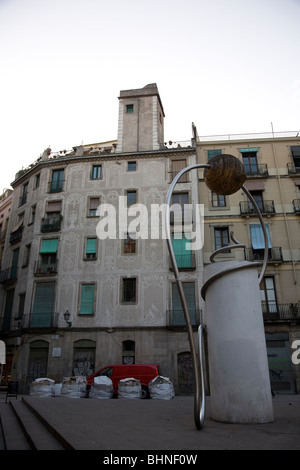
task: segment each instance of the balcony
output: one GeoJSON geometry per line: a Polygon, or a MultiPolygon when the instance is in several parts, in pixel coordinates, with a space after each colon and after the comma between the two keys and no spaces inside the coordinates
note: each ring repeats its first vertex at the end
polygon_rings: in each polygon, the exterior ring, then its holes
{"type": "Polygon", "coordinates": [[[57,181],[53,181],[49,182],[48,191],[49,193],[53,193],[62,192],[63,190],[63,186],[64,180],[61,180],[57,181]]]}
{"type": "MultiPolygon", "coordinates": [[[[248,261],[263,261],[264,257],[264,249],[245,248],[244,253],[245,251],[245,260],[248,261]]],[[[281,263],[283,260],[281,247],[273,247],[268,249],[268,262],[281,263]]]]}
{"type": "Polygon", "coordinates": [[[53,232],[60,231],[61,227],[61,217],[51,217],[47,218],[42,218],[41,225],[41,229],[40,227],[41,232],[45,233],[46,232],[53,232]]]}
{"type": "Polygon", "coordinates": [[[7,284],[16,282],[17,278],[17,272],[18,268],[15,266],[11,266],[13,267],[10,267],[1,271],[0,274],[0,283],[3,284],[7,284]]]}
{"type": "Polygon", "coordinates": [[[300,172],[300,167],[298,163],[297,162],[297,167],[294,162],[288,162],[287,165],[288,173],[291,174],[299,174],[300,172]]]}
{"type": "MultiPolygon", "coordinates": [[[[180,270],[196,270],[195,253],[193,252],[189,252],[185,254],[176,254],[175,256],[179,271],[180,270]]],[[[172,272],[173,270],[173,266],[170,258],[169,263],[169,268],[172,272]]]]}
{"type": "Polygon", "coordinates": [[[292,304],[294,303],[286,304],[269,304],[266,302],[262,302],[262,306],[263,316],[264,321],[296,321],[300,322],[300,304],[298,303],[292,304]]]}
{"type": "Polygon", "coordinates": [[[35,262],[34,269],[34,275],[37,276],[54,276],[56,275],[58,271],[57,270],[58,261],[57,259],[54,263],[50,263],[46,264],[38,261],[35,262]]]}
{"type": "Polygon", "coordinates": [[[258,177],[256,176],[263,177],[268,177],[269,175],[267,164],[255,164],[255,165],[248,166],[250,165],[244,165],[247,177],[258,177]]]}
{"type": "Polygon", "coordinates": [[[295,199],[292,201],[293,205],[294,211],[296,214],[300,214],[300,199],[295,199]]]}
{"type": "Polygon", "coordinates": [[[23,226],[22,224],[20,227],[12,232],[11,232],[10,236],[9,241],[11,245],[15,244],[21,241],[22,238],[23,226]]]}
{"type": "MultiPolygon", "coordinates": [[[[275,208],[274,201],[272,200],[262,201],[257,202],[259,209],[263,215],[274,215],[275,213],[275,208]]],[[[242,201],[239,203],[240,207],[240,214],[246,216],[251,216],[249,215],[257,216],[257,213],[254,207],[250,201],[242,201]]]]}
{"type": "Polygon", "coordinates": [[[31,329],[36,328],[57,328],[58,324],[58,314],[56,313],[31,313],[33,314],[23,315],[22,320],[22,328],[27,328],[31,329]]]}
{"type": "MultiPolygon", "coordinates": [[[[185,317],[183,311],[178,309],[179,310],[169,310],[165,313],[167,313],[167,326],[170,327],[185,327],[186,325],[185,317]]],[[[201,310],[192,308],[188,309],[190,317],[191,325],[197,327],[200,325],[201,315],[201,310]]]]}

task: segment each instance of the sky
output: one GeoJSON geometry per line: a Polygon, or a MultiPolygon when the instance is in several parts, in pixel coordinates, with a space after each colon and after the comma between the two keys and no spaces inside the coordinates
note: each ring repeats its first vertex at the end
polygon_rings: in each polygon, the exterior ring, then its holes
{"type": "Polygon", "coordinates": [[[17,172],[31,164],[49,147],[54,151],[69,150],[78,145],[102,142],[117,139],[119,96],[121,90],[141,88],[151,83],[157,84],[165,113],[165,141],[183,141],[192,138],[192,121],[196,125],[199,136],[300,130],[300,63],[299,59],[300,37],[300,0],[69,0],[0,0],[0,193],[12,183],[17,172]]]}

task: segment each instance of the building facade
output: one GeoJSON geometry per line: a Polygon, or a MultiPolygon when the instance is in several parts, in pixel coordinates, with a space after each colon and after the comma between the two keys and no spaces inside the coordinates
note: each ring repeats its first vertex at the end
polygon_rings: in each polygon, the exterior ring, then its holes
{"type": "MultiPolygon", "coordinates": [[[[101,367],[116,363],[159,363],[161,373],[173,380],[177,393],[190,393],[193,386],[193,376],[185,323],[169,258],[166,241],[163,237],[164,223],[163,210],[170,184],[175,174],[185,166],[196,163],[196,149],[190,142],[180,146],[163,142],[164,113],[156,84],[137,90],[121,91],[119,99],[119,116],[118,137],[115,141],[76,147],[68,152],[53,153],[49,148],[28,170],[20,172],[12,184],[14,191],[2,266],[1,291],[1,334],[12,357],[11,377],[19,381],[21,390],[26,394],[32,381],[38,377],[49,377],[60,382],[64,376],[89,375],[101,367]],[[116,219],[105,219],[110,210],[116,219]]],[[[176,239],[174,246],[181,270],[195,332],[200,322],[202,303],[200,292],[203,267],[201,251],[193,252],[186,250],[181,241],[176,239]]],[[[198,201],[198,186],[197,175],[189,175],[178,182],[173,202],[177,204],[171,223],[173,228],[176,218],[182,215],[184,204],[188,203],[191,209],[185,220],[186,226],[192,229],[194,208],[198,201]]]]}
{"type": "MultiPolygon", "coordinates": [[[[300,338],[300,202],[300,139],[297,133],[282,133],[281,135],[235,136],[197,139],[198,162],[207,163],[213,157],[221,153],[235,156],[243,163],[247,177],[244,185],[252,195],[262,213],[268,234],[268,262],[264,278],[261,283],[260,288],[272,388],[277,393],[300,393],[300,365],[292,362],[293,347],[300,338]]],[[[245,193],[241,190],[230,196],[221,196],[213,193],[206,187],[202,170],[199,175],[199,197],[205,208],[205,230],[203,254],[204,265],[210,263],[210,257],[214,251],[232,243],[229,233],[233,232],[235,239],[246,246],[245,248],[228,250],[215,256],[216,262],[236,259],[262,262],[264,254],[264,238],[255,208],[245,193]]]]}

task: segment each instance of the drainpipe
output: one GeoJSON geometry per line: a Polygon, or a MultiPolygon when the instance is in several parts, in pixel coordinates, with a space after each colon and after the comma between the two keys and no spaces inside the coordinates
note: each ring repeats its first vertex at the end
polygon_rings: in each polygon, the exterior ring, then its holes
{"type": "Polygon", "coordinates": [[[274,158],[276,169],[276,175],[278,182],[280,195],[283,211],[285,224],[287,235],[289,247],[291,254],[292,261],[292,265],[294,280],[294,284],[298,284],[297,283],[295,268],[295,261],[292,249],[292,245],[290,235],[288,224],[287,217],[284,205],[283,194],[280,175],[279,174],[277,156],[276,151],[273,140],[272,143],[272,150],[274,158]]]}

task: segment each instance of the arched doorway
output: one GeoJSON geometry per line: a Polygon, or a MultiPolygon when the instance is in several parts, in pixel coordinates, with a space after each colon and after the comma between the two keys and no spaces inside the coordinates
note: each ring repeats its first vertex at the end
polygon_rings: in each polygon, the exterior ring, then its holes
{"type": "Polygon", "coordinates": [[[49,342],[42,340],[36,340],[31,342],[29,346],[30,348],[29,357],[27,378],[26,383],[26,390],[29,390],[30,385],[36,378],[47,377],[48,356],[49,346],[49,342]]]}
{"type": "Polygon", "coordinates": [[[83,339],[85,340],[79,340],[74,342],[73,347],[73,370],[72,372],[74,376],[85,376],[87,377],[95,372],[95,355],[96,343],[91,340],[83,339]]]}

